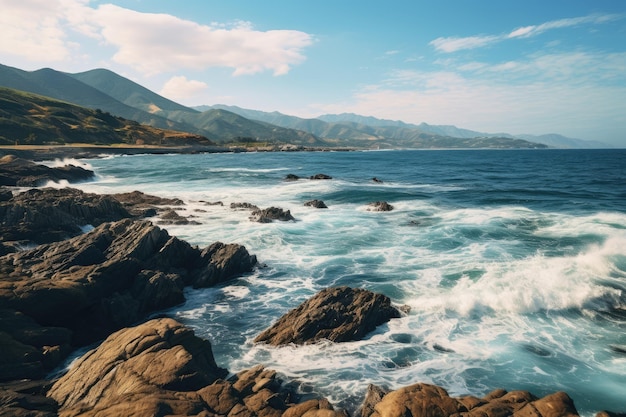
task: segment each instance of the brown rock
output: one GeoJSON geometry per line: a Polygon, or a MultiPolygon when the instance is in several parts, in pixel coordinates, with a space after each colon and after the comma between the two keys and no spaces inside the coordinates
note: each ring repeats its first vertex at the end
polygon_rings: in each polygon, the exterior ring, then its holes
{"type": "Polygon", "coordinates": [[[391,319],[400,317],[400,312],[392,306],[388,297],[365,290],[346,287],[337,287],[323,290],[313,297],[285,315],[269,328],[256,337],[255,342],[266,342],[273,345],[296,344],[304,344],[326,339],[336,342],[359,340],[379,325],[391,319]]]}
{"type": "Polygon", "coordinates": [[[103,337],[120,328],[135,323],[151,311],[171,307],[184,301],[182,289],[186,285],[205,286],[224,281],[252,269],[257,260],[241,246],[217,243],[202,251],[189,245],[146,221],[123,220],[115,223],[106,223],[86,234],[61,242],[44,245],[0,258],[0,304],[13,313],[19,312],[30,320],[28,328],[36,330],[29,339],[22,338],[8,320],[0,321],[0,332],[4,332],[2,338],[10,345],[20,361],[8,360],[3,364],[0,360],[0,380],[28,377],[42,377],[44,371],[57,364],[67,352],[68,339],[74,347],[86,344],[103,337]]]}

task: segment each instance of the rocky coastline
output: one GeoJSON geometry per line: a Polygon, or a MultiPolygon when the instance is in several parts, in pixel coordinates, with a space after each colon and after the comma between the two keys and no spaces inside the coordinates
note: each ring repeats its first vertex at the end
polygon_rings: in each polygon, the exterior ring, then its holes
{"type": "MultiPolygon", "coordinates": [[[[525,391],[496,390],[483,397],[450,397],[444,388],[421,383],[392,390],[385,387],[369,386],[360,410],[337,410],[326,398],[300,394],[291,382],[261,364],[233,375],[214,360],[210,341],[196,337],[192,330],[168,317],[147,320],[149,315],[185,302],[183,289],[223,285],[258,266],[256,257],[239,244],[216,242],[205,248],[194,247],[144,218],[160,214],[165,215],[184,202],[174,199],[163,199],[138,192],[114,195],[96,195],[69,188],[25,188],[61,180],[71,182],[88,180],[94,175],[71,168],[48,168],[10,155],[0,160],[0,178],[11,178],[0,189],[0,342],[0,416],[154,416],[177,415],[249,417],[406,417],[411,416],[554,417],[579,415],[571,398],[562,391],[539,398],[525,391]],[[74,363],[69,371],[57,379],[49,379],[50,371],[59,366],[72,351],[90,345],[94,346],[74,363]],[[17,183],[29,177],[37,178],[31,183],[17,183]],[[77,176],[59,177],[70,171],[77,176]]],[[[405,308],[393,305],[387,296],[356,288],[340,287],[323,290],[260,332],[255,341],[272,345],[313,343],[322,339],[336,343],[363,338],[378,325],[407,313],[405,308]]],[[[598,417],[620,416],[603,410],[598,417]]]]}

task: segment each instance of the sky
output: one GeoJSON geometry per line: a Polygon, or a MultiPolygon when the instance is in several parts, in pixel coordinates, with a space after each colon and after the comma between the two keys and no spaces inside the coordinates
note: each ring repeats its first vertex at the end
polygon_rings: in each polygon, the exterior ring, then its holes
{"type": "Polygon", "coordinates": [[[0,63],[30,71],[46,67],[72,73],[105,67],[177,102],[188,106],[224,104],[309,118],[325,114],[352,113],[419,124],[451,125],[487,133],[534,134],[556,133],[575,138],[599,141],[626,148],[626,0],[441,0],[433,1],[325,0],[309,1],[287,0],[0,0],[0,63]]]}

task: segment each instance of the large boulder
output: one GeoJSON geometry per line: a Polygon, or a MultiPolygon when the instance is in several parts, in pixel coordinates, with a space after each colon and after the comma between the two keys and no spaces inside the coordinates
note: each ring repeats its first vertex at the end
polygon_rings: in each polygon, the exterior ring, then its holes
{"type": "Polygon", "coordinates": [[[297,344],[306,344],[325,339],[337,342],[360,340],[377,327],[393,318],[399,318],[401,314],[399,310],[391,305],[391,300],[387,296],[362,289],[356,289],[344,286],[325,289],[286,314],[273,325],[264,331],[255,338],[255,342],[264,342],[274,345],[297,344]]]}
{"type": "Polygon", "coordinates": [[[172,319],[164,318],[149,321],[136,327],[121,330],[111,335],[97,348],[87,353],[74,364],[68,373],[57,381],[47,394],[58,403],[62,416],[108,416],[131,415],[135,416],[178,415],[283,417],[346,417],[345,412],[335,411],[326,399],[314,399],[298,404],[297,394],[284,386],[275,371],[269,370],[260,365],[240,372],[227,380],[223,379],[228,372],[215,364],[210,343],[195,336],[191,330],[172,319]]]}
{"type": "Polygon", "coordinates": [[[434,385],[419,383],[389,392],[380,397],[375,394],[373,398],[379,398],[377,402],[371,398],[368,404],[361,409],[361,417],[444,417],[461,415],[471,417],[578,417],[578,413],[571,398],[561,391],[539,399],[526,391],[513,391],[497,390],[482,398],[478,398],[470,396],[455,398],[450,397],[445,389],[434,385]]]}
{"type": "Polygon", "coordinates": [[[43,245],[32,249],[0,257],[0,305],[7,310],[4,315],[13,319],[0,321],[0,334],[14,349],[19,360],[0,366],[0,380],[27,377],[42,377],[44,371],[56,365],[67,353],[67,345],[80,346],[104,337],[113,331],[136,322],[152,311],[173,306],[184,302],[183,289],[184,285],[205,286],[224,281],[240,274],[251,271],[256,262],[256,257],[249,254],[241,245],[216,243],[204,251],[176,238],[149,222],[126,219],[118,222],[104,224],[87,233],[65,241],[43,245]],[[12,325],[18,318],[36,329],[37,338],[25,339],[19,332],[19,326],[12,325]]]}
{"type": "Polygon", "coordinates": [[[0,185],[11,186],[19,186],[28,187],[45,185],[48,181],[61,182],[59,181],[77,182],[91,180],[95,176],[94,172],[74,165],[68,165],[61,167],[53,168],[11,155],[5,155],[0,160],[0,185]]]}

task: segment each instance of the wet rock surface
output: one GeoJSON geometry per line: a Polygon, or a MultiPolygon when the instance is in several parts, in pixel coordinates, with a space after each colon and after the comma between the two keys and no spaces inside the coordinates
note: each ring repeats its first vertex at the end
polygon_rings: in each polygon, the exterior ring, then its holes
{"type": "Polygon", "coordinates": [[[31,187],[42,186],[51,181],[57,182],[66,181],[72,183],[91,180],[95,176],[94,172],[74,165],[68,165],[61,167],[53,168],[11,155],[6,155],[0,158],[0,186],[12,186],[31,187]]]}
{"type": "Polygon", "coordinates": [[[250,271],[257,262],[241,245],[217,243],[202,251],[176,238],[149,222],[126,219],[116,222],[103,224],[90,232],[71,239],[0,257],[0,303],[8,320],[0,321],[0,336],[15,355],[7,355],[4,363],[0,362],[0,380],[8,380],[22,375],[31,378],[41,377],[67,355],[69,348],[92,342],[109,334],[113,331],[141,320],[148,312],[176,305],[184,301],[183,287],[189,285],[197,287],[211,285],[250,271]],[[10,324],[20,320],[27,324],[35,338],[25,339],[17,326],[10,324]]]}
{"type": "Polygon", "coordinates": [[[270,223],[275,220],[284,221],[295,221],[295,218],[291,215],[290,210],[284,210],[280,208],[274,207],[263,209],[257,209],[252,212],[250,218],[251,221],[262,223],[270,223]]]}
{"type": "Polygon", "coordinates": [[[377,327],[393,318],[398,318],[402,315],[399,310],[391,305],[390,299],[386,296],[362,289],[356,289],[348,287],[336,287],[323,290],[283,316],[274,324],[255,338],[255,343],[263,342],[273,345],[300,344],[306,344],[325,339],[336,342],[359,340],[363,338],[377,327]]]}

